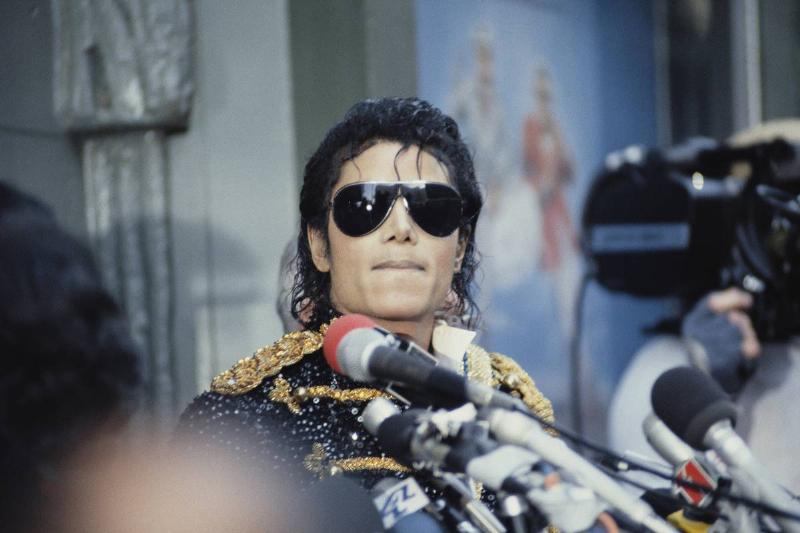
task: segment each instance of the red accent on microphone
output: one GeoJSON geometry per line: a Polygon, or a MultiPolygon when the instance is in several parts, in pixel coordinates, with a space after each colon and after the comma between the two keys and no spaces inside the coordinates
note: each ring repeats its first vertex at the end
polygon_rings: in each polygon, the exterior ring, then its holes
{"type": "Polygon", "coordinates": [[[325,335],[323,343],[323,353],[327,362],[337,373],[341,373],[337,358],[337,352],[338,346],[344,336],[356,329],[377,327],[377,324],[367,316],[359,314],[349,314],[341,317],[335,320],[328,329],[325,335]]]}
{"type": "Polygon", "coordinates": [[[707,488],[705,492],[697,489],[680,485],[676,485],[676,492],[680,495],[684,497],[686,501],[695,506],[701,506],[707,503],[713,496],[709,493],[716,488],[717,484],[715,480],[702,464],[695,459],[690,459],[679,468],[676,474],[678,480],[688,481],[707,488]]]}

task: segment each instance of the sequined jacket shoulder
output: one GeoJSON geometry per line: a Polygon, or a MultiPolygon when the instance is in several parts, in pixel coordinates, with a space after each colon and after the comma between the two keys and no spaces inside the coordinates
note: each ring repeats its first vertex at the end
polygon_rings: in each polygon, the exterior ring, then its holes
{"type": "MultiPolygon", "coordinates": [[[[219,446],[228,447],[269,469],[282,471],[303,483],[341,471],[356,476],[367,488],[388,475],[403,475],[408,469],[382,451],[376,440],[363,428],[361,412],[369,401],[377,397],[390,397],[384,391],[334,373],[325,362],[320,350],[327,326],[319,330],[288,333],[272,345],[260,349],[213,379],[210,390],[197,397],[181,416],[180,430],[219,446]]],[[[471,344],[465,355],[465,369],[469,379],[491,385],[519,397],[542,419],[553,421],[552,405],[540,392],[529,375],[509,357],[488,352],[471,344]]]]}

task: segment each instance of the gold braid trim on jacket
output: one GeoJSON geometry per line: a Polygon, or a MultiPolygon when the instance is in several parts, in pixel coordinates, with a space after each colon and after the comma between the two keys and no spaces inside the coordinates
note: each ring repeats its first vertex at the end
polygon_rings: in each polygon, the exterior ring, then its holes
{"type": "Polygon", "coordinates": [[[547,423],[553,423],[555,419],[551,402],[541,393],[528,373],[523,369],[512,359],[504,355],[496,353],[489,354],[493,371],[492,387],[508,390],[513,395],[521,398],[531,411],[547,423]]]}
{"type": "MultiPolygon", "coordinates": [[[[275,376],[284,368],[294,364],[321,348],[329,323],[321,327],[319,331],[304,331],[287,333],[271,345],[260,348],[252,356],[240,360],[229,369],[216,376],[211,382],[211,391],[228,395],[240,395],[255,389],[265,378],[275,376]]],[[[467,350],[468,370],[468,377],[472,380],[507,390],[512,394],[521,398],[526,405],[540,418],[551,423],[555,420],[551,402],[539,391],[531,377],[512,359],[502,354],[490,353],[477,345],[470,345],[467,350]]]]}
{"type": "Polygon", "coordinates": [[[325,334],[330,324],[326,324],[321,327],[319,331],[303,331],[287,333],[271,345],[260,348],[250,357],[241,359],[230,368],[213,378],[211,385],[211,391],[227,395],[240,395],[248,392],[259,386],[265,378],[277,375],[283,368],[297,363],[305,356],[319,350],[322,346],[325,334]]]}

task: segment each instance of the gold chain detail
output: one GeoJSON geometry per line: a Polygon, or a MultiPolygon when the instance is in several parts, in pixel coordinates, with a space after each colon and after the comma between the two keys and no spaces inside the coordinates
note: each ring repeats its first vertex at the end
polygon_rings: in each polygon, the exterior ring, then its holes
{"type": "Polygon", "coordinates": [[[273,344],[259,349],[252,356],[240,360],[229,369],[216,376],[211,382],[211,390],[220,394],[233,395],[239,395],[250,391],[257,387],[265,378],[278,374],[284,367],[292,365],[300,361],[303,357],[320,349],[323,343],[324,336],[330,324],[326,324],[321,327],[319,331],[307,331],[293,332],[286,334],[273,344]]]}
{"type": "Polygon", "coordinates": [[[329,398],[339,402],[364,402],[378,397],[391,398],[389,394],[383,391],[371,388],[337,389],[327,386],[298,387],[293,391],[288,381],[280,376],[273,381],[273,387],[269,392],[269,398],[273,401],[286,404],[289,410],[296,415],[301,413],[301,403],[311,398],[329,398]]]}
{"type": "Polygon", "coordinates": [[[316,475],[321,478],[343,472],[349,472],[365,470],[388,470],[398,472],[410,472],[410,469],[399,463],[394,459],[387,457],[359,457],[344,459],[329,460],[323,446],[319,443],[312,444],[312,451],[304,458],[303,463],[305,468],[316,475]]]}

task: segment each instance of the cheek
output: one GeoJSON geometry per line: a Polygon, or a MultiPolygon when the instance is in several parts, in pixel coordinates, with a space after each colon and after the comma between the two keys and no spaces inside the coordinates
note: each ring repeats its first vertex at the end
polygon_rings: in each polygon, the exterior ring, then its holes
{"type": "Polygon", "coordinates": [[[359,291],[362,284],[362,279],[369,261],[369,250],[365,248],[365,241],[346,237],[333,227],[329,232],[329,246],[328,255],[331,271],[332,292],[340,296],[352,294],[359,291]]]}
{"type": "Polygon", "coordinates": [[[330,246],[328,255],[331,267],[331,275],[336,278],[341,278],[343,273],[349,273],[358,262],[359,255],[356,250],[343,239],[338,239],[334,236],[330,240],[330,246]]]}
{"type": "Polygon", "coordinates": [[[455,268],[457,254],[458,240],[454,238],[443,243],[435,249],[435,262],[437,266],[437,287],[442,285],[449,287],[455,268]]]}

